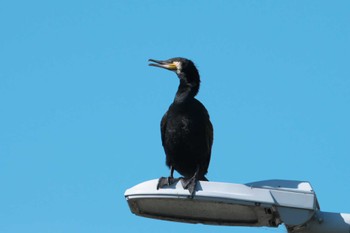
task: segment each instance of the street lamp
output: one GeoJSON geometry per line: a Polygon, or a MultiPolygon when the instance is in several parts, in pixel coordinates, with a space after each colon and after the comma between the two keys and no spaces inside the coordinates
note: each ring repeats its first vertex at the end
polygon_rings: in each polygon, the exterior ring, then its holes
{"type": "Polygon", "coordinates": [[[141,183],[125,191],[125,196],[130,208],[131,212],[140,216],[171,221],[217,225],[262,227],[260,226],[272,227],[276,227],[282,223],[286,226],[289,233],[350,233],[350,214],[323,212],[321,211],[314,191],[309,183],[304,181],[276,180],[271,180],[255,182],[246,184],[239,184],[215,182],[198,181],[196,188],[196,192],[193,199],[188,191],[182,187],[181,182],[157,190],[158,179],[141,183]]]}

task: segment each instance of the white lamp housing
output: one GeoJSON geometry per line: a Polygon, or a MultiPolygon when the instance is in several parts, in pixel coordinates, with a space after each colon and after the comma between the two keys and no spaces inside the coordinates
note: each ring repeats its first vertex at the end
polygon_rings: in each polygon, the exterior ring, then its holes
{"type": "Polygon", "coordinates": [[[345,214],[336,216],[332,213],[321,213],[316,196],[310,184],[304,181],[274,180],[261,181],[245,184],[239,184],[199,181],[196,187],[196,193],[192,199],[188,190],[183,189],[180,181],[170,186],[157,190],[158,179],[141,183],[125,191],[125,196],[130,208],[131,212],[140,216],[158,219],[182,222],[221,225],[261,227],[259,226],[276,227],[282,223],[286,225],[288,232],[313,233],[314,232],[323,233],[325,232],[332,233],[333,231],[321,231],[325,228],[325,221],[330,226],[333,221],[337,221],[336,227],[340,227],[340,216],[344,216],[343,227],[346,231],[334,231],[339,233],[350,233],[350,215],[345,214]],[[311,230],[320,228],[321,230],[312,231],[311,230]]]}

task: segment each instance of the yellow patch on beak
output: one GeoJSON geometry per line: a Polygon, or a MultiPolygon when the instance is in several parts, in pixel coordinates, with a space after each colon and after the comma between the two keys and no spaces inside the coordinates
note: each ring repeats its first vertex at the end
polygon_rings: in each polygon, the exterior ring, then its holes
{"type": "Polygon", "coordinates": [[[177,68],[176,64],[172,63],[164,65],[164,67],[170,70],[177,70],[177,68]]]}

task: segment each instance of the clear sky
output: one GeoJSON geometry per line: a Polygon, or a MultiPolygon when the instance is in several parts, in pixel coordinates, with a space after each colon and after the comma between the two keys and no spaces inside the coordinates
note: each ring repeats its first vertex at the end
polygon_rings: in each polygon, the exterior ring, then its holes
{"type": "Polygon", "coordinates": [[[178,80],[174,73],[148,66],[148,58],[163,59],[179,56],[191,59],[197,64],[203,82],[197,98],[208,108],[215,131],[211,163],[207,177],[213,181],[244,183],[269,179],[307,180],[311,182],[323,211],[350,212],[350,171],[350,71],[350,1],[344,1],[96,1],[15,1],[0,2],[0,233],[27,233],[128,232],[177,232],[231,232],[253,233],[262,232],[285,232],[284,228],[255,228],[223,227],[177,223],[143,218],[131,214],[124,198],[124,190],[141,182],[169,174],[160,140],[160,119],[172,101],[178,85],[178,80]]]}

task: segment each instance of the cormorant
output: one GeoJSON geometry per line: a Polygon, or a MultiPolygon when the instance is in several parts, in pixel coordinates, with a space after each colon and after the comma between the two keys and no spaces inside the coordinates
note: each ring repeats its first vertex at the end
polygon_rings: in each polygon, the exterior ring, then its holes
{"type": "Polygon", "coordinates": [[[166,156],[166,164],[170,169],[170,176],[166,178],[162,176],[159,180],[157,189],[178,181],[173,176],[174,169],[182,175],[181,181],[184,188],[189,190],[192,197],[194,194],[197,180],[202,180],[207,181],[206,175],[211,157],[211,151],[213,140],[213,129],[208,112],[202,103],[195,98],[200,86],[200,78],[198,70],[192,61],[184,58],[178,57],[162,61],[149,58],[150,66],[161,67],[175,72],[179,79],[180,83],[173,102],[161,120],[161,135],[162,143],[166,156]]]}

